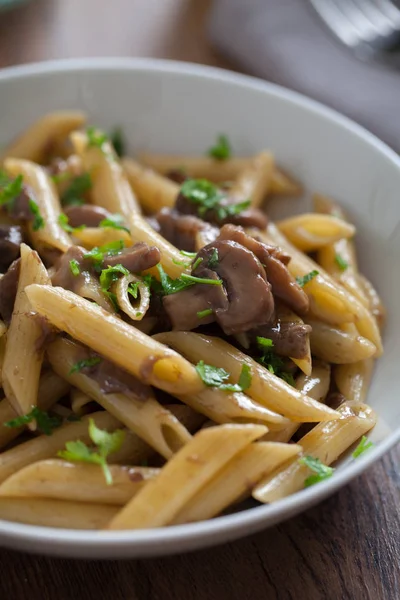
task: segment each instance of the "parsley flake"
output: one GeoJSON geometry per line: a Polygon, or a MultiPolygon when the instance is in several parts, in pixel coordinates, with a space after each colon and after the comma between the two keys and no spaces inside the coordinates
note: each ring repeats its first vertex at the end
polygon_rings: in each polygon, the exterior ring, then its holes
{"type": "Polygon", "coordinates": [[[208,267],[211,269],[215,269],[215,267],[217,267],[219,263],[219,256],[217,248],[213,248],[213,250],[211,256],[208,261],[208,267]]]}
{"type": "Polygon", "coordinates": [[[202,359],[197,364],[195,368],[206,386],[213,387],[230,392],[241,392],[248,388],[251,384],[251,371],[247,364],[242,366],[242,368],[238,384],[234,384],[224,383],[229,379],[230,375],[225,369],[206,364],[202,359]]]}
{"type": "Polygon", "coordinates": [[[71,272],[74,276],[78,276],[80,273],[80,267],[78,261],[74,259],[73,259],[69,261],[69,264],[71,272]]]}
{"type": "Polygon", "coordinates": [[[115,150],[115,151],[119,158],[125,154],[125,142],[123,134],[121,127],[116,127],[110,134],[110,140],[115,150]]]}
{"type": "Polygon", "coordinates": [[[42,216],[41,215],[39,208],[36,202],[36,201],[31,198],[29,200],[29,209],[33,216],[32,227],[33,231],[37,231],[45,226],[45,222],[42,216]]]}
{"type": "Polygon", "coordinates": [[[94,420],[89,418],[89,435],[92,442],[98,448],[95,450],[90,448],[83,442],[79,440],[67,442],[65,445],[66,449],[58,452],[57,456],[69,461],[76,462],[84,462],[98,464],[102,468],[107,485],[111,485],[113,483],[111,472],[107,463],[107,457],[120,449],[125,438],[125,432],[122,430],[117,430],[112,433],[99,429],[95,424],[94,420]]]}
{"type": "Polygon", "coordinates": [[[210,309],[206,309],[197,312],[197,317],[200,319],[204,318],[213,314],[213,309],[209,308],[210,309]]]}
{"type": "Polygon", "coordinates": [[[129,270],[122,265],[118,263],[117,265],[103,269],[100,276],[100,282],[101,288],[103,292],[108,291],[110,287],[115,281],[119,279],[119,275],[128,275],[130,274],[129,270]]]}
{"type": "Polygon", "coordinates": [[[153,292],[165,295],[169,295],[183,290],[193,285],[198,284],[221,285],[223,283],[221,279],[214,279],[202,278],[183,273],[178,279],[172,279],[164,270],[160,262],[157,266],[160,277],[160,283],[151,276],[146,276],[143,278],[153,292]]]}
{"type": "Polygon", "coordinates": [[[124,247],[124,243],[123,240],[118,240],[104,245],[99,247],[95,247],[84,255],[84,258],[90,259],[94,262],[95,268],[99,272],[104,261],[107,256],[113,256],[121,252],[124,247]]]}
{"type": "Polygon", "coordinates": [[[280,378],[293,387],[295,382],[292,374],[286,370],[286,366],[284,360],[273,351],[273,341],[269,338],[258,336],[256,338],[257,345],[262,353],[260,357],[255,359],[273,374],[280,378]]]}
{"type": "Polygon", "coordinates": [[[180,249],[180,254],[189,258],[195,258],[197,254],[196,252],[192,252],[181,250],[180,249]]]}
{"type": "Polygon", "coordinates": [[[74,364],[71,368],[68,374],[70,375],[81,371],[84,369],[89,368],[96,365],[100,363],[102,359],[99,357],[95,356],[85,359],[81,360],[74,364]]]}
{"type": "Polygon", "coordinates": [[[139,282],[131,282],[128,286],[128,290],[127,288],[128,293],[132,295],[134,299],[137,299],[138,297],[139,286],[139,282]]]}
{"type": "Polygon", "coordinates": [[[300,287],[303,287],[318,275],[319,273],[317,270],[313,270],[304,276],[300,277],[296,277],[296,281],[300,287]]]}
{"type": "Polygon", "coordinates": [[[123,225],[124,221],[124,219],[121,214],[115,213],[109,217],[104,219],[99,223],[99,227],[104,228],[108,227],[111,228],[119,230],[123,230],[129,233],[130,231],[128,228],[123,225]]]}
{"type": "Polygon", "coordinates": [[[61,425],[62,419],[55,415],[51,416],[48,412],[44,411],[37,407],[34,407],[29,413],[11,420],[5,422],[4,426],[11,428],[16,428],[21,427],[30,423],[36,421],[37,426],[45,435],[50,436],[53,430],[61,425]]]}
{"type": "Polygon", "coordinates": [[[84,229],[87,227],[85,225],[81,225],[77,227],[73,227],[69,224],[69,220],[68,216],[64,213],[61,213],[58,218],[58,223],[62,228],[64,230],[69,233],[73,233],[80,230],[84,229]]]}
{"type": "Polygon", "coordinates": [[[22,193],[23,189],[23,176],[19,175],[13,180],[8,177],[4,172],[0,172],[0,205],[10,207],[16,198],[22,193]]]}
{"type": "Polygon", "coordinates": [[[363,435],[358,445],[352,454],[352,457],[355,458],[359,457],[362,454],[370,449],[374,446],[374,442],[368,441],[368,438],[364,435],[363,435]]]}
{"type": "Polygon", "coordinates": [[[210,148],[207,153],[210,156],[218,160],[225,160],[231,157],[232,152],[230,143],[226,135],[218,135],[215,145],[210,148]]]}
{"type": "Polygon", "coordinates": [[[299,459],[299,464],[307,466],[314,474],[306,478],[304,482],[304,486],[308,487],[325,480],[331,477],[335,469],[323,464],[320,459],[309,456],[305,456],[299,459]]]}
{"type": "Polygon", "coordinates": [[[94,127],[88,127],[86,131],[88,140],[89,147],[96,147],[105,152],[103,147],[105,143],[109,141],[107,134],[99,129],[94,127]]]}
{"type": "Polygon", "coordinates": [[[341,255],[337,254],[335,256],[335,262],[341,271],[345,271],[349,266],[349,264],[341,255]]]}
{"type": "Polygon", "coordinates": [[[68,187],[61,196],[61,201],[63,205],[81,205],[85,203],[84,196],[92,187],[92,181],[90,176],[87,172],[72,179],[68,187]]]}

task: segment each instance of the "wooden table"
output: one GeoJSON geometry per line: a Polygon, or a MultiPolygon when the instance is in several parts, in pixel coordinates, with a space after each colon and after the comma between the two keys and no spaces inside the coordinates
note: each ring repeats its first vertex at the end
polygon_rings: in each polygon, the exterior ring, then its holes
{"type": "MultiPolygon", "coordinates": [[[[0,551],[0,600],[73,600],[262,600],[326,600],[400,600],[400,482],[399,467],[400,451],[398,447],[362,476],[324,503],[287,523],[240,541],[204,551],[161,559],[108,562],[104,561],[86,562],[35,557],[5,550],[0,551]]],[[[204,63],[230,68],[229,64],[214,53],[207,43],[203,26],[209,2],[205,0],[34,0],[31,5],[0,16],[0,66],[60,57],[122,55],[163,57],[204,63]]]]}

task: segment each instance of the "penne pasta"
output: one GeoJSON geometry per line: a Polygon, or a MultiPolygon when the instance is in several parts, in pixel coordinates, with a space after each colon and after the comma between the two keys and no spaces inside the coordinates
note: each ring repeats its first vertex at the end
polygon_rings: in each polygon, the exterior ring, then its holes
{"type": "Polygon", "coordinates": [[[110,505],[105,505],[94,503],[73,502],[60,500],[37,498],[0,498],[0,519],[38,526],[68,529],[95,530],[104,528],[109,521],[117,514],[117,507],[110,505]]]}
{"type": "Polygon", "coordinates": [[[309,213],[305,213],[279,221],[276,224],[279,229],[295,247],[304,252],[313,252],[344,238],[349,238],[355,235],[355,227],[344,221],[334,216],[309,213]]]}
{"type": "Polygon", "coordinates": [[[149,213],[156,213],[164,207],[173,208],[181,186],[171,180],[144,166],[130,158],[124,158],[121,162],[129,182],[145,211],[149,213]]]}
{"type": "MultiPolygon", "coordinates": [[[[303,450],[303,456],[311,456],[321,461],[326,465],[330,465],[356,441],[374,426],[377,418],[372,408],[360,403],[345,402],[338,410],[343,418],[332,422],[318,424],[298,442],[303,450]]],[[[303,465],[296,459],[279,468],[256,486],[252,494],[255,499],[263,503],[276,501],[303,488],[306,479],[310,472],[307,466],[303,465]]]]}
{"type": "Polygon", "coordinates": [[[107,485],[104,475],[98,466],[85,463],[72,463],[58,459],[49,459],[31,464],[12,475],[0,485],[0,497],[17,498],[21,497],[38,498],[45,498],[75,502],[122,506],[129,502],[137,492],[145,486],[148,481],[155,478],[159,473],[159,469],[151,468],[110,465],[110,470],[112,477],[112,485],[107,485]]]}
{"type": "Polygon", "coordinates": [[[272,176],[270,188],[268,193],[271,195],[283,196],[299,196],[302,192],[302,186],[283,171],[279,168],[275,166],[272,176]]]}
{"type": "Polygon", "coordinates": [[[130,234],[124,230],[107,227],[86,227],[74,231],[74,236],[86,249],[90,250],[95,247],[100,247],[113,242],[122,241],[125,247],[128,247],[132,245],[132,240],[130,234]]]}
{"type": "MultiPolygon", "coordinates": [[[[92,418],[99,429],[105,429],[112,431],[120,427],[120,422],[111,415],[104,411],[85,416],[78,422],[67,423],[54,430],[51,436],[42,435],[27,441],[0,454],[0,483],[12,474],[22,468],[32,463],[49,458],[53,457],[60,451],[64,449],[65,444],[69,441],[80,440],[85,443],[91,443],[88,431],[88,419],[92,418]]],[[[113,461],[118,462],[113,456],[113,461]]]]}
{"type": "MultiPolygon", "coordinates": [[[[319,403],[323,403],[327,396],[330,387],[331,375],[331,369],[329,364],[314,360],[311,375],[300,374],[296,379],[296,389],[319,403]]],[[[283,429],[276,431],[269,431],[262,440],[286,443],[290,441],[295,432],[296,432],[302,424],[293,420],[283,429]]]]}
{"type": "Polygon", "coordinates": [[[25,291],[26,287],[32,284],[50,284],[50,280],[47,272],[36,251],[31,250],[27,245],[21,243],[21,260],[20,273],[15,303],[11,321],[8,331],[2,368],[2,385],[7,398],[16,412],[21,415],[28,413],[37,403],[37,396],[44,351],[44,335],[37,315],[31,312],[31,306],[25,291]]]}
{"type": "Polygon", "coordinates": [[[253,207],[260,207],[262,204],[270,188],[271,184],[272,175],[274,167],[274,160],[272,154],[264,151],[254,157],[238,176],[229,191],[229,195],[240,200],[250,200],[253,207]]]}
{"type": "Polygon", "coordinates": [[[60,225],[59,218],[62,212],[61,207],[54,184],[44,168],[36,164],[26,160],[9,158],[4,163],[4,167],[8,175],[12,177],[22,175],[24,182],[32,193],[33,199],[36,203],[41,217],[43,221],[43,226],[35,229],[31,222],[29,225],[29,234],[35,248],[41,253],[47,254],[53,261],[59,252],[65,252],[72,243],[69,236],[60,225]]]}
{"type": "Polygon", "coordinates": [[[70,393],[71,405],[72,412],[80,416],[88,412],[88,405],[92,402],[92,398],[80,390],[76,388],[72,388],[70,393]]]}
{"type": "Polygon", "coordinates": [[[265,433],[265,428],[259,425],[229,425],[205,429],[196,434],[190,443],[185,446],[162,468],[157,478],[147,484],[109,523],[108,529],[138,529],[152,527],[158,527],[169,524],[183,506],[191,500],[204,486],[225,464],[253,441],[265,433]]]}
{"type": "Polygon", "coordinates": [[[153,385],[172,393],[178,392],[186,394],[202,390],[203,385],[193,366],[181,356],[118,318],[73,293],[63,289],[46,286],[31,285],[26,290],[29,300],[36,311],[47,318],[54,326],[69,334],[75,339],[95,350],[146,383],[153,385]],[[135,356],[135,361],[131,361],[131,356],[135,356]]]}
{"type": "Polygon", "coordinates": [[[93,378],[81,371],[70,373],[74,365],[90,356],[86,349],[69,340],[60,338],[49,347],[47,354],[53,369],[60,376],[89,396],[145,441],[167,460],[177,450],[190,440],[191,436],[184,426],[165,408],[156,401],[150,387],[141,386],[137,391],[128,389],[126,394],[104,391],[99,383],[93,378]]]}
{"type": "Polygon", "coordinates": [[[268,442],[259,442],[248,446],[229,461],[179,512],[170,524],[172,525],[204,520],[212,518],[221,513],[224,509],[238,500],[243,499],[250,495],[252,489],[257,483],[262,478],[285,462],[301,452],[301,447],[294,444],[284,444],[268,442]]]}
{"type": "Polygon", "coordinates": [[[358,334],[358,332],[347,332],[337,327],[318,321],[310,319],[305,320],[312,328],[310,335],[310,341],[312,354],[324,361],[336,364],[342,364],[358,362],[367,359],[376,355],[376,348],[373,343],[358,334]]]}
{"type": "MultiPolygon", "coordinates": [[[[68,383],[59,377],[52,371],[47,371],[42,374],[39,383],[39,387],[37,397],[37,405],[41,410],[46,411],[54,405],[59,400],[68,393],[70,387],[68,383]]],[[[19,436],[25,429],[25,427],[8,427],[4,424],[16,418],[18,414],[6,398],[0,401],[0,448],[2,448],[19,436]]]]}
{"type": "Polygon", "coordinates": [[[141,321],[146,314],[150,306],[150,291],[148,286],[143,281],[143,280],[133,275],[128,275],[119,278],[115,284],[111,287],[111,291],[116,295],[118,306],[128,317],[134,321],[141,321]],[[133,296],[130,292],[131,284],[135,285],[137,301],[133,296]],[[135,302],[135,306],[133,306],[133,302],[135,302]]]}
{"type": "Polygon", "coordinates": [[[334,367],[334,380],[339,391],[346,399],[358,402],[365,402],[373,372],[374,364],[374,360],[371,358],[365,360],[348,364],[338,365],[334,367]]]}
{"type": "Polygon", "coordinates": [[[8,146],[0,156],[0,163],[5,157],[10,157],[29,160],[38,163],[44,163],[48,156],[49,150],[58,141],[67,137],[70,132],[83,126],[86,119],[85,113],[78,111],[59,111],[50,113],[39,119],[26,129],[23,134],[8,146]]]}
{"type": "Polygon", "coordinates": [[[238,382],[243,364],[249,365],[251,372],[251,385],[245,392],[258,404],[283,415],[288,418],[300,422],[315,422],[335,419],[336,414],[333,410],[301,393],[266,369],[261,365],[226,342],[218,338],[190,332],[174,332],[157,334],[156,338],[175,349],[194,362],[204,360],[217,367],[225,369],[230,374],[233,381],[238,382]]]}
{"type": "Polygon", "coordinates": [[[6,344],[6,337],[7,336],[3,335],[0,338],[0,384],[2,388],[3,386],[3,369],[5,352],[6,344]]]}
{"type": "Polygon", "coordinates": [[[117,213],[122,215],[128,220],[132,214],[140,213],[140,208],[136,198],[130,186],[120,162],[110,142],[106,139],[99,144],[91,144],[87,134],[80,132],[75,132],[71,134],[71,140],[76,152],[82,160],[84,170],[91,174],[92,184],[91,195],[93,203],[106,209],[111,213],[117,213]]]}

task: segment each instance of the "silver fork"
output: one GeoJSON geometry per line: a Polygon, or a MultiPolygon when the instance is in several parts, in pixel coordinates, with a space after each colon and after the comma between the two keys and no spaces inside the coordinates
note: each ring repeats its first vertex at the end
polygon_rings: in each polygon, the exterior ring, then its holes
{"type": "Polygon", "coordinates": [[[310,0],[315,9],[331,30],[343,43],[349,47],[361,58],[376,58],[400,66],[400,53],[396,55],[396,50],[400,50],[400,10],[389,0],[310,0]]]}

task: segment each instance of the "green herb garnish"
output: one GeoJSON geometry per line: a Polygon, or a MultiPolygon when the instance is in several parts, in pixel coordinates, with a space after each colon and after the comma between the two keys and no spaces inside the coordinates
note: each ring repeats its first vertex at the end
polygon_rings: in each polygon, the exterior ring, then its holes
{"type": "Polygon", "coordinates": [[[113,282],[119,279],[119,277],[121,274],[126,276],[130,274],[129,270],[122,265],[118,264],[112,267],[108,267],[102,270],[100,276],[100,284],[103,292],[108,291],[113,282]]]}
{"type": "Polygon", "coordinates": [[[128,286],[128,290],[127,288],[128,293],[132,295],[134,299],[137,299],[138,297],[139,286],[139,282],[131,282],[128,286]]]}
{"type": "Polygon", "coordinates": [[[63,213],[61,213],[58,218],[58,223],[66,232],[71,233],[73,234],[75,231],[79,231],[86,228],[86,226],[85,225],[81,225],[77,227],[72,227],[69,223],[69,219],[67,215],[63,213]]]}
{"type": "Polygon", "coordinates": [[[203,258],[200,257],[196,259],[192,266],[192,270],[195,271],[198,266],[203,262],[203,258]]]}
{"type": "Polygon", "coordinates": [[[323,464],[320,459],[309,456],[305,456],[298,460],[299,464],[307,466],[314,474],[305,479],[304,484],[305,487],[308,487],[325,480],[331,477],[335,469],[323,464]]]}
{"type": "Polygon", "coordinates": [[[90,368],[100,363],[102,359],[99,357],[94,356],[86,359],[81,360],[74,364],[71,368],[68,374],[70,375],[79,372],[83,370],[83,369],[90,368]]]}
{"type": "Polygon", "coordinates": [[[239,379],[239,386],[241,389],[243,391],[247,390],[251,385],[252,379],[251,369],[249,365],[245,364],[242,365],[241,373],[239,379]]]}
{"type": "Polygon", "coordinates": [[[221,279],[216,279],[200,278],[182,272],[181,278],[173,279],[168,275],[166,274],[161,264],[156,265],[160,275],[160,282],[154,282],[154,278],[146,276],[143,279],[154,292],[166,295],[176,293],[196,284],[221,285],[223,283],[221,279]]]}
{"type": "Polygon", "coordinates": [[[341,255],[337,254],[335,256],[335,262],[341,271],[345,271],[349,266],[349,264],[341,255]]]}
{"type": "Polygon", "coordinates": [[[86,131],[88,140],[88,147],[96,147],[104,152],[104,147],[103,149],[104,144],[110,141],[106,133],[97,128],[93,127],[88,127],[86,131]]]}
{"type": "Polygon", "coordinates": [[[23,189],[23,176],[19,175],[13,180],[8,177],[4,172],[0,172],[0,205],[10,208],[15,199],[22,193],[23,189]]]}
{"type": "Polygon", "coordinates": [[[313,270],[304,276],[300,277],[296,277],[296,281],[300,287],[303,287],[318,275],[319,273],[317,270],[313,270]]]}
{"type": "Polygon", "coordinates": [[[202,179],[187,179],[182,185],[179,192],[192,203],[197,205],[197,212],[200,217],[204,217],[208,210],[213,210],[216,212],[218,219],[223,220],[230,216],[235,216],[250,206],[250,199],[236,204],[221,204],[225,197],[218,188],[208,180],[202,179]]]}
{"type": "Polygon", "coordinates": [[[124,219],[121,214],[115,213],[117,214],[110,215],[110,217],[104,219],[99,223],[99,227],[103,228],[107,227],[119,230],[123,230],[129,233],[130,232],[128,228],[123,225],[124,221],[124,219]]]}
{"type": "Polygon", "coordinates": [[[125,153],[125,143],[123,133],[121,128],[120,127],[116,127],[110,134],[110,140],[115,150],[116,154],[120,157],[122,157],[125,153]]]}
{"type": "Polygon", "coordinates": [[[80,273],[80,267],[78,261],[74,259],[73,259],[69,261],[69,263],[71,272],[74,276],[78,276],[80,273]]]}
{"type": "Polygon", "coordinates": [[[180,250],[180,254],[189,258],[194,258],[198,255],[197,254],[196,252],[187,252],[189,251],[180,250]]]}
{"type": "Polygon", "coordinates": [[[273,374],[280,378],[290,385],[294,386],[295,382],[292,374],[286,370],[286,365],[282,358],[275,353],[273,349],[273,341],[269,338],[258,336],[256,338],[257,344],[262,353],[260,357],[256,358],[257,361],[265,367],[273,374]]]}
{"type": "Polygon", "coordinates": [[[70,184],[61,197],[61,201],[63,205],[81,205],[85,203],[83,197],[92,187],[92,181],[90,176],[87,172],[83,174],[73,178],[70,184]]]}
{"type": "Polygon", "coordinates": [[[33,422],[31,421],[36,421],[37,427],[47,436],[51,435],[53,430],[61,425],[62,419],[55,415],[51,415],[37,407],[34,407],[28,414],[15,418],[4,423],[4,426],[11,428],[18,428],[33,422]]]}
{"type": "Polygon", "coordinates": [[[242,368],[238,384],[234,384],[224,383],[229,379],[230,375],[225,369],[206,364],[203,360],[197,362],[196,369],[205,385],[209,387],[213,387],[230,392],[241,392],[248,388],[251,384],[251,371],[249,366],[245,364],[242,368]]]}
{"type": "Polygon", "coordinates": [[[124,244],[123,240],[118,240],[104,245],[99,247],[95,247],[84,255],[84,258],[92,260],[94,262],[95,268],[97,271],[101,270],[101,267],[106,257],[117,255],[124,248],[124,244]]]}
{"type": "Polygon", "coordinates": [[[209,308],[210,309],[207,309],[200,311],[197,312],[197,317],[200,319],[204,318],[212,314],[213,314],[213,309],[209,308]]]}
{"type": "Polygon", "coordinates": [[[103,471],[107,485],[111,485],[113,480],[107,461],[107,457],[120,449],[125,438],[125,432],[122,430],[117,430],[112,433],[99,429],[95,424],[94,420],[89,418],[89,434],[90,438],[97,448],[97,450],[93,450],[80,440],[67,442],[66,449],[57,453],[58,456],[68,461],[77,462],[83,462],[92,463],[100,465],[103,471]]]}
{"type": "Polygon", "coordinates": [[[363,435],[358,445],[352,454],[352,457],[355,458],[359,457],[362,454],[370,449],[374,446],[374,442],[368,441],[368,438],[364,435],[363,435]]]}
{"type": "Polygon", "coordinates": [[[31,197],[29,200],[29,209],[33,216],[32,227],[33,231],[37,231],[45,226],[45,222],[42,216],[41,216],[39,208],[36,202],[31,197]]]}
{"type": "Polygon", "coordinates": [[[218,266],[219,260],[218,250],[215,248],[213,248],[212,254],[208,261],[208,266],[210,269],[214,269],[218,266]]]}
{"type": "Polygon", "coordinates": [[[218,160],[225,160],[231,157],[231,146],[228,139],[226,135],[219,135],[216,144],[209,149],[207,153],[210,156],[218,160]]]}

